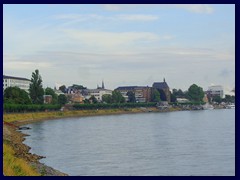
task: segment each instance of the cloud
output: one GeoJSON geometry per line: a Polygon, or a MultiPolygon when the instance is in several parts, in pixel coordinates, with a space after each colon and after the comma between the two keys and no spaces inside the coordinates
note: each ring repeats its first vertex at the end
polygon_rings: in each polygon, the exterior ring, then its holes
{"type": "Polygon", "coordinates": [[[210,5],[202,4],[174,4],[176,5],[172,5],[178,8],[181,8],[194,13],[200,13],[209,14],[213,13],[213,9],[210,5]]]}
{"type": "Polygon", "coordinates": [[[115,17],[120,20],[135,21],[154,21],[159,19],[159,17],[154,15],[150,15],[138,14],[132,15],[127,14],[123,15],[119,15],[115,17]]]}
{"type": "Polygon", "coordinates": [[[118,11],[122,10],[131,9],[138,7],[143,7],[143,8],[147,6],[152,6],[162,8],[162,7],[164,8],[169,7],[169,8],[173,7],[183,9],[189,11],[189,12],[198,13],[210,14],[213,13],[214,9],[209,5],[205,4],[153,4],[155,5],[150,4],[146,5],[146,4],[131,5],[121,4],[109,4],[107,5],[102,5],[102,6],[105,10],[112,11],[118,11]]]}
{"type": "Polygon", "coordinates": [[[65,32],[68,37],[81,43],[88,46],[102,48],[100,49],[108,48],[112,49],[112,48],[117,46],[121,46],[121,48],[125,48],[122,46],[128,46],[133,45],[139,43],[145,43],[157,41],[159,38],[159,36],[153,33],[147,32],[115,32],[95,31],[87,31],[71,29],[63,30],[63,32],[65,32]]]}
{"type": "Polygon", "coordinates": [[[141,14],[122,14],[110,16],[106,16],[95,14],[61,14],[57,15],[54,15],[53,18],[59,20],[71,20],[77,22],[90,21],[88,20],[104,21],[108,20],[111,21],[154,21],[159,19],[159,17],[155,15],[141,14]]]}

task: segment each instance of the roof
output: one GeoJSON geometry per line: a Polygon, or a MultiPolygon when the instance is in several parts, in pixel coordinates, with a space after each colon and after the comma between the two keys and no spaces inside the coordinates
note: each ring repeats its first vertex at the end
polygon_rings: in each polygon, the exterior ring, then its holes
{"type": "Polygon", "coordinates": [[[153,88],[160,89],[164,89],[169,88],[169,87],[166,82],[154,82],[153,84],[153,88]]]}
{"type": "Polygon", "coordinates": [[[138,88],[148,88],[148,86],[122,86],[115,89],[116,90],[134,90],[138,88]]]}
{"type": "Polygon", "coordinates": [[[18,77],[8,76],[3,75],[3,79],[13,79],[22,80],[31,81],[29,79],[25,78],[18,77]]]}

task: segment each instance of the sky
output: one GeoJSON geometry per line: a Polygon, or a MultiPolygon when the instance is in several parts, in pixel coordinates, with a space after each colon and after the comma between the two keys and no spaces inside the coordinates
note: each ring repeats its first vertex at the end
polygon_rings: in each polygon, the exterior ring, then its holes
{"type": "Polygon", "coordinates": [[[62,85],[80,84],[89,88],[95,88],[104,81],[106,89],[114,89],[118,87],[131,85],[140,86],[152,86],[153,82],[162,82],[164,77],[170,88],[186,90],[194,83],[206,90],[211,85],[223,85],[226,94],[235,87],[235,4],[154,4],[148,5],[144,4],[79,4],[59,5],[53,4],[37,5],[17,4],[3,4],[3,74],[12,76],[23,77],[31,79],[32,72],[38,69],[42,78],[44,87],[52,87],[62,85]]]}

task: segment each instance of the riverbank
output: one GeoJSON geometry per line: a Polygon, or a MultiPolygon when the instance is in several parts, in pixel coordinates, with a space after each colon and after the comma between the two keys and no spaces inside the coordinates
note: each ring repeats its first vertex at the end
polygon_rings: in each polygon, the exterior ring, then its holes
{"type": "MultiPolygon", "coordinates": [[[[19,126],[39,121],[58,119],[62,118],[77,117],[96,116],[105,115],[124,114],[137,113],[160,112],[165,112],[158,109],[154,107],[148,108],[133,108],[115,109],[93,110],[64,111],[46,112],[25,113],[5,114],[3,116],[3,147],[4,151],[3,156],[4,156],[3,161],[4,166],[3,170],[5,176],[17,176],[21,175],[26,176],[66,176],[67,174],[58,171],[39,162],[42,157],[38,155],[29,153],[30,147],[26,146],[23,142],[26,135],[18,131],[19,126]]],[[[181,110],[176,108],[172,108],[166,111],[176,111],[181,110]]]]}

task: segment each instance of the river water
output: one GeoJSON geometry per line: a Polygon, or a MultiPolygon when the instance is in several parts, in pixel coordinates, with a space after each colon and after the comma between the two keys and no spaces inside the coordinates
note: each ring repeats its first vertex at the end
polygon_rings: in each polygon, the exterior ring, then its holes
{"type": "Polygon", "coordinates": [[[113,115],[93,117],[72,118],[44,121],[26,125],[32,129],[23,132],[29,134],[23,142],[32,148],[30,152],[47,157],[39,161],[45,164],[70,175],[76,176],[81,175],[107,175],[121,175],[146,176],[150,175],[171,176],[179,176],[226,175],[235,175],[235,109],[224,109],[220,110],[186,111],[161,113],[149,113],[118,115],[113,115]]]}

